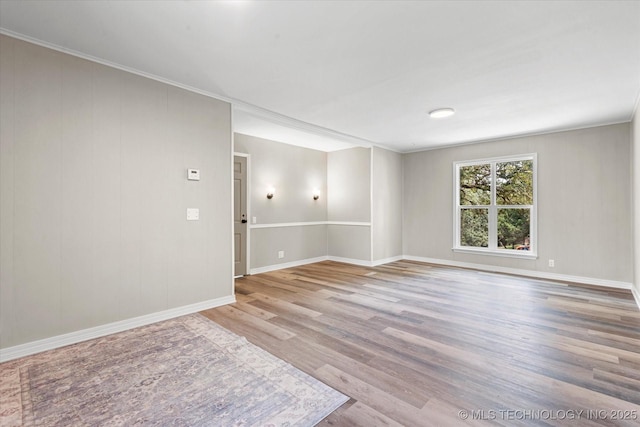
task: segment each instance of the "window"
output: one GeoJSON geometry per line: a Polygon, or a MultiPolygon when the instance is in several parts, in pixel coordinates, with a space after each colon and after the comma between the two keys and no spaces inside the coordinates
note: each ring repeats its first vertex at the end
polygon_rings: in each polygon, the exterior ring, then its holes
{"type": "Polygon", "coordinates": [[[498,158],[454,163],[454,206],[454,251],[531,258],[536,258],[536,154],[528,154],[516,157],[498,158]]]}

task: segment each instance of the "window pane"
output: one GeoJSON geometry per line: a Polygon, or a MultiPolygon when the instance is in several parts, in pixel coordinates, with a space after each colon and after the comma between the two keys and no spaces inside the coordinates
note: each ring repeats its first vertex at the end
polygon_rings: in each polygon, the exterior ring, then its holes
{"type": "Polygon", "coordinates": [[[497,163],[496,168],[496,204],[501,205],[533,205],[533,160],[522,160],[502,163],[497,163]]]}
{"type": "Polygon", "coordinates": [[[488,247],[488,209],[461,209],[461,219],[460,242],[460,246],[483,247],[488,247]]]}
{"type": "Polygon", "coordinates": [[[530,208],[503,208],[498,210],[498,249],[521,250],[530,250],[530,208]]]}
{"type": "Polygon", "coordinates": [[[459,168],[460,174],[460,186],[459,191],[460,205],[489,205],[491,200],[490,186],[491,172],[491,168],[490,164],[482,164],[480,165],[464,166],[459,168]]]}

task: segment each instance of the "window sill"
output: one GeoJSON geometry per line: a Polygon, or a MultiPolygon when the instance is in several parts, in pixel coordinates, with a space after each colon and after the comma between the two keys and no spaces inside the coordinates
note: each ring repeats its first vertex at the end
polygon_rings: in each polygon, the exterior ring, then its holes
{"type": "Polygon", "coordinates": [[[475,248],[453,248],[452,251],[459,253],[463,253],[479,255],[483,255],[503,257],[510,258],[527,259],[534,260],[538,258],[536,253],[527,251],[505,250],[494,250],[475,248]]]}

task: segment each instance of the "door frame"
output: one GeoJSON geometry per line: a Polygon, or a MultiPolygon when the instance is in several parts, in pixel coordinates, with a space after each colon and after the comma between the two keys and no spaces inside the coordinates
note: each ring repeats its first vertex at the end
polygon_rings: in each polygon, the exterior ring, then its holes
{"type": "MultiPolygon", "coordinates": [[[[247,212],[246,243],[245,241],[246,249],[246,276],[251,274],[250,252],[251,232],[251,201],[251,158],[250,154],[237,152],[233,152],[232,162],[234,161],[236,156],[246,158],[247,183],[246,184],[246,208],[247,212]]],[[[232,207],[233,205],[236,192],[232,191],[232,207]]],[[[234,242],[232,240],[232,254],[235,254],[234,242]]],[[[235,276],[235,272],[233,269],[233,279],[244,276],[235,276]]],[[[233,259],[232,255],[232,264],[234,264],[233,259]]],[[[233,170],[233,162],[232,164],[232,172],[233,170]]]]}

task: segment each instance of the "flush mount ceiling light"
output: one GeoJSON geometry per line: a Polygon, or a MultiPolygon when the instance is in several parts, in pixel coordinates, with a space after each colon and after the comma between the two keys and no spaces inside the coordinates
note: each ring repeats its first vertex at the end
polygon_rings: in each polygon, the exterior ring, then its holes
{"type": "Polygon", "coordinates": [[[436,109],[429,112],[429,116],[432,118],[443,118],[451,116],[455,114],[455,110],[452,108],[438,108],[440,109],[436,109]]]}

